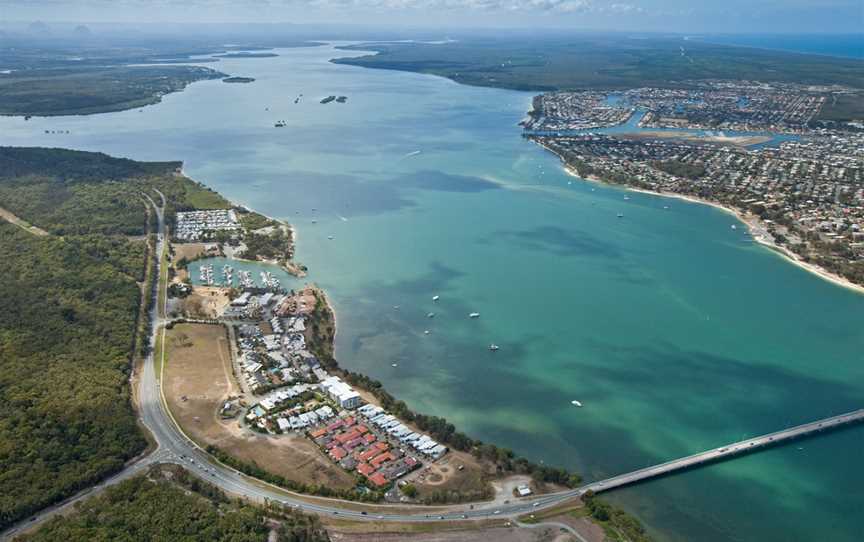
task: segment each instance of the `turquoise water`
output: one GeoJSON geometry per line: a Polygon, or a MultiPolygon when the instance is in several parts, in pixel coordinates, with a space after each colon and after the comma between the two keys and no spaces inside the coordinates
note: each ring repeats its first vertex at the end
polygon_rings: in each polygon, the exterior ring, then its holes
{"type": "Polygon", "coordinates": [[[188,267],[191,274],[190,277],[193,284],[207,285],[205,281],[201,280],[200,268],[205,265],[213,265],[213,286],[229,286],[222,269],[226,264],[234,268],[231,276],[230,286],[237,287],[241,286],[239,271],[245,271],[250,272],[250,277],[256,287],[264,287],[264,283],[260,275],[261,272],[269,272],[272,276],[280,281],[280,285],[287,290],[298,284],[298,280],[278,265],[265,263],[231,259],[220,257],[214,257],[191,262],[188,267]]]}
{"type": "MultiPolygon", "coordinates": [[[[33,119],[0,118],[1,144],[63,146],[152,160],[184,159],[187,175],[209,184],[236,202],[293,222],[298,228],[298,259],[310,267],[310,277],[331,293],[338,316],[338,357],[344,366],[370,374],[417,410],[444,416],[477,437],[508,446],[532,458],[580,470],[588,480],[619,473],[783,427],[858,408],[864,403],[864,297],[814,277],[751,241],[730,215],[709,207],[635,193],[579,181],[564,174],[556,158],[521,137],[517,124],[531,104],[531,94],[460,86],[440,78],[330,64],[327,59],[342,54],[326,47],[283,51],[278,58],[221,61],[223,71],[257,78],[250,86],[204,81],[143,110],[84,117],[33,119]],[[347,94],[349,103],[321,105],[317,100],[329,94],[347,94]],[[69,135],[43,134],[46,129],[71,130],[69,135]],[[285,119],[289,127],[276,130],[272,122],[285,119]],[[493,341],[502,347],[493,355],[486,346],[493,341]]],[[[861,456],[864,428],[858,427],[613,493],[608,497],[638,514],[660,538],[673,540],[859,541],[864,538],[861,456]]]]}

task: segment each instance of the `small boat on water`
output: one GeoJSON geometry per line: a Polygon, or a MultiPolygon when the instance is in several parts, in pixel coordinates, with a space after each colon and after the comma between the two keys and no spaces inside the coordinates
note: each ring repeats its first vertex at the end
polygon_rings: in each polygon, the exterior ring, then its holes
{"type": "Polygon", "coordinates": [[[428,330],[424,330],[424,334],[426,335],[430,334],[430,331],[428,330]]]}
{"type": "Polygon", "coordinates": [[[577,400],[573,400],[572,402],[571,400],[571,404],[578,407],[582,407],[583,406],[581,402],[577,400]]]}
{"type": "Polygon", "coordinates": [[[334,236],[330,235],[328,236],[328,240],[333,240],[334,238],[334,236]]]}
{"type": "Polygon", "coordinates": [[[630,197],[625,195],[624,198],[625,202],[627,200],[630,200],[630,197]]]}
{"type": "Polygon", "coordinates": [[[617,213],[617,218],[622,218],[624,217],[623,213],[617,213]]]}
{"type": "Polygon", "coordinates": [[[438,295],[434,295],[432,298],[432,300],[437,302],[440,298],[440,296],[438,295]]]}
{"type": "Polygon", "coordinates": [[[489,345],[488,349],[493,352],[497,351],[501,348],[499,346],[493,343],[489,345]]]}
{"type": "Polygon", "coordinates": [[[733,230],[737,230],[737,225],[733,224],[731,226],[732,231],[733,230]]]}
{"type": "Polygon", "coordinates": [[[393,306],[394,311],[395,310],[399,310],[400,306],[398,305],[394,305],[396,306],[393,306]]]}
{"type": "Polygon", "coordinates": [[[469,314],[469,318],[470,318],[474,319],[479,318],[480,314],[481,313],[475,312],[473,312],[469,314]]]}
{"type": "Polygon", "coordinates": [[[398,364],[396,363],[392,363],[391,366],[395,368],[396,367],[398,367],[398,364]]]}
{"type": "Polygon", "coordinates": [[[433,318],[435,317],[435,313],[434,312],[430,312],[427,314],[427,318],[433,318]]]}

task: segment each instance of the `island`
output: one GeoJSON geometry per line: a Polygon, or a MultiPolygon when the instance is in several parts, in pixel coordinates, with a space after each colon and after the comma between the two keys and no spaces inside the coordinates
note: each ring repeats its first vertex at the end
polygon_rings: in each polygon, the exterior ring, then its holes
{"type": "Polygon", "coordinates": [[[255,78],[249,77],[233,76],[222,79],[222,82],[227,83],[251,83],[255,81],[255,78]]]}
{"type": "Polygon", "coordinates": [[[267,58],[278,57],[279,55],[275,53],[271,52],[232,52],[214,55],[212,55],[216,58],[240,59],[247,58],[267,58]]]}
{"type": "Polygon", "coordinates": [[[163,65],[159,66],[127,66],[36,69],[0,75],[0,115],[50,116],[91,114],[126,110],[159,103],[164,95],[182,90],[188,85],[197,81],[221,78],[227,75],[207,67],[163,65]]]}

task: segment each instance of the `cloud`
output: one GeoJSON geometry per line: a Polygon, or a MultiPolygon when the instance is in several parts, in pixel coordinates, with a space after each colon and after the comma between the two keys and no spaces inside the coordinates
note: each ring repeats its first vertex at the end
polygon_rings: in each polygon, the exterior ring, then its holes
{"type": "MultiPolygon", "coordinates": [[[[360,10],[451,11],[466,11],[511,13],[515,12],[550,13],[626,13],[643,12],[642,8],[630,3],[623,3],[612,0],[239,0],[164,0],[80,0],[80,4],[94,6],[98,5],[150,7],[184,5],[204,7],[213,7],[239,5],[276,8],[283,7],[329,10],[354,9],[360,10]]],[[[58,5],[76,3],[69,0],[4,0],[7,5],[15,6],[58,5]]]]}
{"type": "MultiPolygon", "coordinates": [[[[598,0],[304,0],[282,0],[291,3],[305,3],[319,8],[348,7],[369,9],[436,10],[507,12],[597,13],[624,13],[641,11],[641,8],[631,4],[598,0]]],[[[274,4],[280,0],[271,0],[274,4]]]]}

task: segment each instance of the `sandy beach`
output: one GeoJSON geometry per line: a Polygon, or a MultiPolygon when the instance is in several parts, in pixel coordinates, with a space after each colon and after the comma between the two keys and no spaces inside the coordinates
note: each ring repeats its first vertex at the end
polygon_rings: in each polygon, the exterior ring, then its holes
{"type": "Polygon", "coordinates": [[[685,194],[647,190],[625,185],[614,185],[594,176],[584,176],[568,165],[562,156],[556,151],[541,143],[537,142],[544,148],[557,156],[562,161],[562,166],[567,174],[582,181],[599,183],[609,186],[619,186],[625,190],[652,195],[677,199],[699,204],[708,205],[733,215],[746,226],[754,241],[770,249],[789,262],[834,284],[864,295],[864,286],[856,284],[843,277],[812,263],[803,261],[800,256],[783,246],[777,244],[767,231],[767,225],[757,216],[717,202],[685,194]]]}

